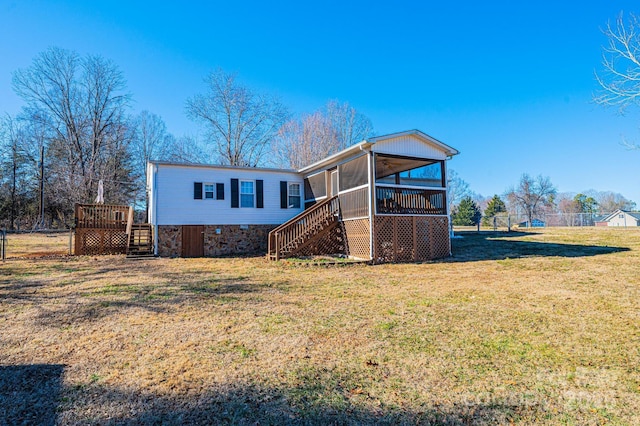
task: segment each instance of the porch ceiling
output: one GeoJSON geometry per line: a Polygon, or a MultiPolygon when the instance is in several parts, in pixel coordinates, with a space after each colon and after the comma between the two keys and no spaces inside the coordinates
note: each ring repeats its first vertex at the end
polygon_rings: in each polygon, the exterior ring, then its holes
{"type": "Polygon", "coordinates": [[[376,179],[382,178],[401,172],[434,163],[436,160],[429,160],[415,159],[401,158],[376,154],[375,169],[375,175],[376,179]]]}

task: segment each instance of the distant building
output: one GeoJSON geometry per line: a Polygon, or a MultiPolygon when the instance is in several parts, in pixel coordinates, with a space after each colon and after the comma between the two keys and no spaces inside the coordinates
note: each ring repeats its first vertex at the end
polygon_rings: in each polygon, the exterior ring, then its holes
{"type": "Polygon", "coordinates": [[[529,224],[529,221],[525,221],[518,224],[519,227],[522,227],[527,228],[532,227],[536,228],[545,227],[546,225],[547,224],[543,221],[539,219],[534,219],[533,218],[532,223],[531,227],[529,224]]]}
{"type": "Polygon", "coordinates": [[[618,209],[610,214],[594,218],[595,226],[602,226],[625,227],[635,227],[640,226],[640,212],[634,212],[626,211],[618,209]]]}

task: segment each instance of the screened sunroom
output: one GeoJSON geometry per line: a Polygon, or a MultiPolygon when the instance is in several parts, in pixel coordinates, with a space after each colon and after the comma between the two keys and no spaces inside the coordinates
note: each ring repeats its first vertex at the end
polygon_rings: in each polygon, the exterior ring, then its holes
{"type": "Polygon", "coordinates": [[[305,211],[297,222],[300,231],[291,238],[297,238],[312,221],[304,219],[305,214],[310,215],[323,208],[330,217],[324,221],[340,223],[334,232],[325,236],[333,238],[330,243],[306,244],[306,251],[341,251],[350,256],[377,262],[418,261],[444,257],[450,255],[449,224],[446,197],[446,160],[459,152],[419,131],[411,131],[369,139],[314,164],[300,170],[304,178],[305,211]]]}

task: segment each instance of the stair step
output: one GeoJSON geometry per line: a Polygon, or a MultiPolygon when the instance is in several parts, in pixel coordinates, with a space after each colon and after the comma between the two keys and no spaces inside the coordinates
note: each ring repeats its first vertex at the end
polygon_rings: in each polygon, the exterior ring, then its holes
{"type": "Polygon", "coordinates": [[[153,257],[154,255],[153,229],[151,224],[145,223],[135,223],[131,225],[129,239],[127,254],[127,258],[136,258],[153,257]]]}

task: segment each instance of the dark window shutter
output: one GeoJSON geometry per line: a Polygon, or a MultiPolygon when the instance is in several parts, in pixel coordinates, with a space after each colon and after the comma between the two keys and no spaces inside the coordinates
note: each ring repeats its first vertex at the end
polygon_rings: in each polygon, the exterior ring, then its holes
{"type": "Polygon", "coordinates": [[[203,197],[203,183],[201,182],[194,182],[194,199],[202,199],[203,197]]]}
{"type": "Polygon", "coordinates": [[[231,207],[234,208],[238,208],[239,206],[239,180],[237,179],[231,179],[231,207]]]}
{"type": "Polygon", "coordinates": [[[217,183],[216,186],[216,199],[219,200],[224,200],[224,184],[222,183],[217,183]]]}
{"type": "Polygon", "coordinates": [[[259,208],[264,208],[263,186],[263,180],[256,180],[256,207],[259,208]]]}
{"type": "Polygon", "coordinates": [[[280,200],[281,208],[285,209],[288,208],[288,201],[287,186],[287,182],[285,181],[280,181],[280,200]]]}

